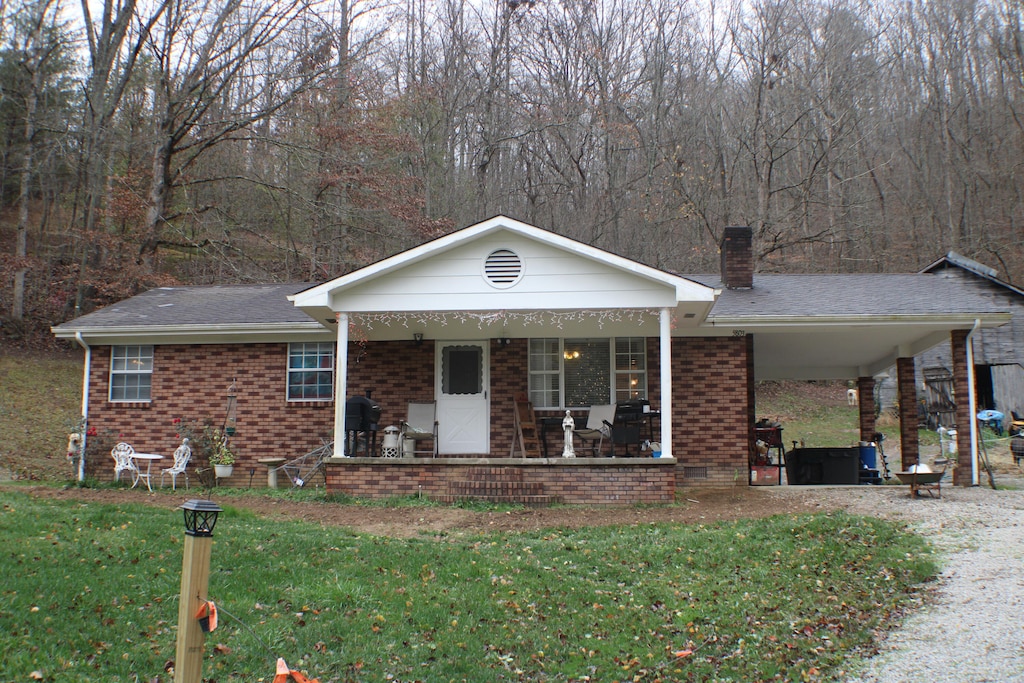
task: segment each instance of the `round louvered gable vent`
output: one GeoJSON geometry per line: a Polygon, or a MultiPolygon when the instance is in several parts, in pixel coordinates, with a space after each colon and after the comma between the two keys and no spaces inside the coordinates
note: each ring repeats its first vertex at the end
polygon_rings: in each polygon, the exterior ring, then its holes
{"type": "Polygon", "coordinates": [[[484,262],[484,276],[491,285],[498,288],[508,288],[514,286],[523,276],[523,263],[519,256],[513,251],[506,249],[499,249],[490,253],[484,262]]]}

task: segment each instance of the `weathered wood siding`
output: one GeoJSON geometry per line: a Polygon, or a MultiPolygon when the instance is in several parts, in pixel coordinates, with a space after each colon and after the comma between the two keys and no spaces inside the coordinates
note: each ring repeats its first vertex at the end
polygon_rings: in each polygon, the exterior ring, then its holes
{"type": "MultiPolygon", "coordinates": [[[[948,264],[941,271],[937,271],[937,276],[959,280],[1009,310],[1013,316],[1010,323],[999,328],[983,329],[976,332],[973,338],[974,361],[976,366],[991,366],[993,386],[993,398],[997,409],[1007,414],[1012,410],[1019,413],[1024,412],[1024,297],[1012,289],[1007,288],[952,264],[948,264]]],[[[931,368],[952,369],[950,344],[946,342],[920,355],[917,360],[919,380],[924,371],[931,368]]]]}

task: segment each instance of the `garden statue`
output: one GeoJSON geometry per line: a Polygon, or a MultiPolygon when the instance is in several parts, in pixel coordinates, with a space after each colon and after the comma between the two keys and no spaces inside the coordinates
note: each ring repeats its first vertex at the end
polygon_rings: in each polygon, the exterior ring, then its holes
{"type": "Polygon", "coordinates": [[[562,425],[564,433],[564,449],[561,457],[570,458],[575,458],[573,442],[573,434],[575,426],[574,420],[569,410],[566,410],[562,425]]]}

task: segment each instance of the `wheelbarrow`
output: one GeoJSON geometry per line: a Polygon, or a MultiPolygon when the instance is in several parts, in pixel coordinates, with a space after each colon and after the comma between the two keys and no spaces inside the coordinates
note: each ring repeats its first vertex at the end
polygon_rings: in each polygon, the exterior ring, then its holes
{"type": "Polygon", "coordinates": [[[895,473],[901,483],[909,485],[911,489],[911,497],[914,498],[920,497],[922,491],[926,492],[931,496],[937,498],[941,498],[941,481],[945,473],[945,467],[940,471],[936,472],[928,471],[917,471],[899,472],[895,473]]]}

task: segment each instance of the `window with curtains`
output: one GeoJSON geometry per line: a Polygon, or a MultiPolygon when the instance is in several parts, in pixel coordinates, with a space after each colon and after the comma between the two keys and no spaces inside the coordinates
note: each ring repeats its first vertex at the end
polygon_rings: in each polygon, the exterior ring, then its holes
{"type": "Polygon", "coordinates": [[[149,402],[151,398],[151,391],[153,367],[153,345],[127,345],[125,346],[113,346],[112,351],[109,388],[109,401],[114,402],[149,402]]]}
{"type": "Polygon", "coordinates": [[[642,337],[622,337],[618,338],[536,338],[529,341],[529,385],[530,399],[535,408],[577,408],[647,397],[646,340],[642,337]]]}
{"type": "Polygon", "coordinates": [[[334,364],[335,344],[326,342],[289,343],[287,389],[287,397],[289,401],[329,401],[333,399],[334,379],[334,364]]]}

